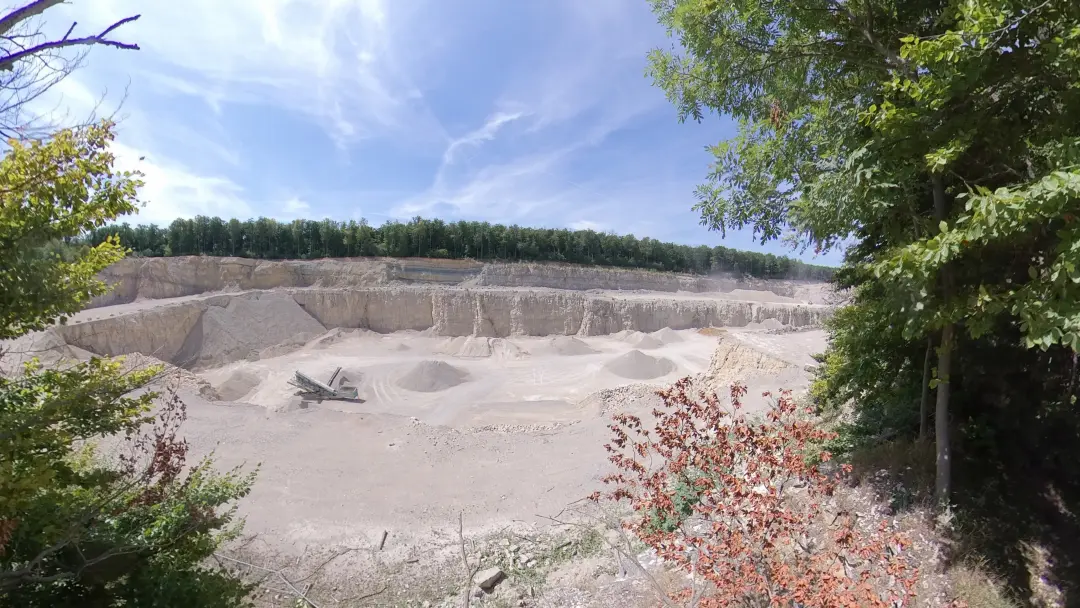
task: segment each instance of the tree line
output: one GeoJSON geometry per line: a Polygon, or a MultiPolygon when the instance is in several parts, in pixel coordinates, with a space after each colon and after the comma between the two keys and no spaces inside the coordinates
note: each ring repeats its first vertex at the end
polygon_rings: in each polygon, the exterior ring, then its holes
{"type": "Polygon", "coordinates": [[[299,219],[287,223],[268,218],[243,220],[201,216],[174,220],[166,229],[153,224],[131,225],[127,223],[94,228],[81,239],[86,244],[94,246],[114,235],[136,255],[151,257],[191,255],[230,256],[265,259],[307,259],[367,256],[413,257],[516,261],[547,261],[637,268],[705,274],[728,273],[763,278],[826,280],[832,278],[833,268],[805,263],[785,256],[739,250],[725,247],[689,246],[651,239],[586,230],[532,228],[471,221],[448,222],[417,217],[407,222],[392,221],[374,228],[365,219],[343,222],[326,219],[319,221],[299,219]]]}

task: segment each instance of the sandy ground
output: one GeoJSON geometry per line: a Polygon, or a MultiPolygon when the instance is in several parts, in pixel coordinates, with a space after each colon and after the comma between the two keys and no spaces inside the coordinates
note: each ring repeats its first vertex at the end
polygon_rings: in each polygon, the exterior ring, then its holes
{"type": "MultiPolygon", "coordinates": [[[[293,353],[253,362],[241,362],[199,373],[228,401],[212,402],[188,395],[190,418],[184,431],[196,453],[213,453],[222,466],[261,464],[254,494],[243,503],[249,529],[282,553],[299,552],[310,546],[369,544],[388,529],[400,546],[415,546],[431,540],[432,530],[451,526],[462,511],[473,535],[516,522],[537,522],[599,487],[607,466],[603,445],[610,437],[608,414],[615,409],[646,412],[658,402],[643,389],[600,399],[591,396],[600,391],[644,383],[661,387],[683,376],[705,372],[718,339],[691,330],[620,334],[583,338],[438,338],[412,333],[381,335],[359,330],[335,330],[293,353]],[[346,384],[358,387],[359,401],[304,401],[287,382],[295,369],[325,381],[338,366],[346,384]]],[[[770,336],[745,330],[739,338],[779,344],[793,335],[811,343],[816,333],[770,336]]],[[[753,378],[755,389],[778,388],[775,378],[753,378]]],[[[784,378],[785,383],[799,383],[805,379],[784,378]]]]}
{"type": "MultiPolygon", "coordinates": [[[[298,310],[247,311],[245,326],[231,317],[203,319],[204,334],[198,344],[188,344],[199,380],[214,388],[195,395],[190,371],[183,393],[190,415],[183,431],[195,456],[213,453],[219,468],[260,466],[254,492],[240,504],[247,530],[274,556],[307,556],[314,549],[373,546],[388,532],[384,559],[409,564],[437,543],[455,535],[461,514],[465,535],[476,538],[511,526],[544,526],[546,519],[602,486],[602,476],[610,471],[604,445],[612,437],[608,425],[613,411],[626,411],[646,416],[660,402],[653,392],[683,377],[705,373],[721,339],[734,339],[790,364],[782,373],[747,377],[751,409],[764,407],[762,390],[803,389],[810,376],[804,370],[825,346],[824,331],[776,332],[783,328],[774,320],[756,327],[730,328],[723,338],[695,331],[622,332],[604,337],[435,337],[423,332],[383,334],[357,329],[333,329],[311,337],[302,324],[311,317],[298,310]],[[313,400],[288,384],[296,370],[324,382],[340,367],[337,383],[356,388],[359,398],[352,400],[313,400]],[[261,327],[265,334],[300,332],[284,345],[260,351],[256,361],[242,355],[250,349],[242,336],[277,318],[290,327],[261,327]]],[[[622,298],[729,298],[756,302],[796,302],[769,292],[714,293],[610,292],[622,298]]],[[[83,311],[73,321],[118,316],[160,305],[209,296],[149,300],[83,311]]]]}
{"type": "Polygon", "coordinates": [[[538,422],[570,422],[581,418],[574,404],[597,391],[643,380],[665,385],[679,377],[704,371],[717,341],[692,330],[669,333],[666,338],[636,332],[600,337],[437,338],[409,332],[382,335],[360,330],[334,330],[303,348],[282,356],[251,362],[244,361],[201,373],[226,398],[277,410],[295,410],[305,405],[288,382],[296,370],[325,382],[338,366],[347,385],[358,387],[360,402],[326,401],[321,407],[352,413],[375,413],[414,417],[427,424],[455,427],[538,422]]]}
{"type": "Polygon", "coordinates": [[[592,338],[437,338],[411,333],[380,335],[362,331],[334,331],[299,351],[261,361],[236,363],[201,373],[223,396],[236,402],[209,402],[191,396],[186,434],[197,453],[215,452],[222,465],[261,462],[258,486],[247,504],[249,527],[285,547],[327,543],[353,543],[388,528],[400,535],[424,537],[424,528],[449,524],[460,511],[477,515],[472,521],[486,528],[551,513],[594,489],[605,466],[603,444],[608,436],[602,401],[585,399],[595,392],[643,381],[628,375],[646,376],[658,386],[704,370],[717,340],[692,331],[627,334],[592,338]],[[295,369],[325,381],[338,366],[346,384],[358,387],[359,401],[304,401],[287,382],[295,369]]]}

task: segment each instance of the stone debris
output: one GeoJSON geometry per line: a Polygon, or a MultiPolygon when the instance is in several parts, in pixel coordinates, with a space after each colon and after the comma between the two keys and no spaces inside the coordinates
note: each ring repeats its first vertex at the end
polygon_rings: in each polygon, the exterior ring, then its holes
{"type": "Polygon", "coordinates": [[[495,588],[505,577],[505,573],[498,567],[491,567],[476,574],[475,580],[479,588],[488,593],[492,593],[495,588]]]}

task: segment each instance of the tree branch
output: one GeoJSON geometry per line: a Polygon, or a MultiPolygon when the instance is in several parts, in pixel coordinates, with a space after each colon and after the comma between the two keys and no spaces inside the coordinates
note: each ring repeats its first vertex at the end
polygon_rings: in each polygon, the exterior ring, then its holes
{"type": "Polygon", "coordinates": [[[24,21],[33,17],[41,14],[46,10],[56,5],[61,4],[64,0],[37,0],[22,7],[16,9],[0,19],[0,36],[7,34],[10,30],[24,21]]]}
{"type": "MultiPolygon", "coordinates": [[[[60,40],[45,42],[5,56],[0,58],[0,71],[9,71],[13,69],[15,63],[22,60],[47,50],[76,46],[89,46],[95,44],[130,50],[140,50],[139,44],[126,43],[106,38],[108,34],[124,24],[138,20],[142,15],[134,15],[120,20],[114,23],[97,35],[78,38],[68,38],[75,24],[69,29],[67,34],[60,40]]],[[[54,0],[39,0],[38,4],[48,4],[54,0]]],[[[4,21],[0,21],[1,28],[4,21]]]]}

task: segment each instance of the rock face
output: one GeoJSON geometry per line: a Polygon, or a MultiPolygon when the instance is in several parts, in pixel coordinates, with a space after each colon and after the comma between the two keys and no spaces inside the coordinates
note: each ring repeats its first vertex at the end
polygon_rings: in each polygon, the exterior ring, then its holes
{"type": "Polygon", "coordinates": [[[405,330],[429,331],[433,335],[503,337],[518,335],[604,335],[626,330],[653,332],[667,327],[677,329],[744,325],[773,318],[791,327],[817,326],[831,311],[830,307],[717,300],[623,298],[569,291],[412,287],[400,286],[362,289],[301,289],[284,291],[225,294],[168,303],[111,317],[72,323],[54,328],[65,343],[99,354],[116,355],[139,351],[181,365],[204,360],[206,365],[224,363],[230,356],[219,355],[221,350],[257,352],[276,345],[291,335],[310,339],[312,333],[334,328],[361,328],[383,333],[405,330]],[[221,329],[244,326],[253,333],[234,349],[222,343],[213,355],[204,353],[195,334],[204,335],[207,322],[221,329]]]}
{"type": "Polygon", "coordinates": [[[104,356],[140,352],[186,367],[195,368],[246,358],[287,341],[302,342],[329,328],[358,328],[383,333],[405,330],[427,331],[438,336],[476,336],[502,338],[515,335],[604,335],[626,330],[652,332],[666,328],[679,329],[744,325],[772,318],[792,327],[816,326],[831,313],[831,307],[718,300],[622,298],[570,291],[446,288],[397,286],[360,289],[303,289],[269,292],[243,292],[176,301],[111,317],[71,323],[53,329],[63,342],[104,356]],[[208,324],[221,331],[206,332],[208,324]]]}
{"type": "Polygon", "coordinates": [[[712,277],[641,270],[548,263],[484,263],[467,260],[364,258],[278,261],[227,257],[186,256],[165,258],[127,258],[105,270],[101,277],[114,286],[114,291],[91,301],[90,308],[130,302],[140,299],[160,299],[214,292],[297,287],[351,288],[395,284],[433,284],[469,287],[537,287],[579,290],[595,289],[704,292],[743,289],[767,290],[781,296],[805,300],[804,292],[817,284],[799,282],[712,277]]]}
{"type": "Polygon", "coordinates": [[[712,356],[708,370],[704,374],[705,385],[708,390],[724,392],[734,381],[745,381],[750,378],[765,376],[778,376],[786,372],[798,374],[803,371],[801,367],[758,349],[732,336],[723,336],[718,342],[717,347],[712,356]]]}

